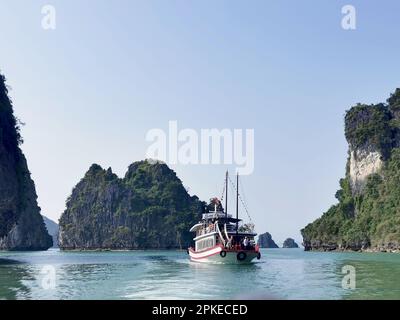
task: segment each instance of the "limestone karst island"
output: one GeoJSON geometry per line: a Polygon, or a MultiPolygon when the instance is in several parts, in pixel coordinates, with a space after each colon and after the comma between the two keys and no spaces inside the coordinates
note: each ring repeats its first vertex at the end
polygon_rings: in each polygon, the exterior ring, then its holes
{"type": "Polygon", "coordinates": [[[0,74],[0,250],[45,250],[52,246],[52,240],[47,231],[37,203],[37,197],[34,183],[31,178],[26,159],[20,148],[22,141],[19,124],[13,112],[13,108],[9,98],[4,76],[0,74]]]}
{"type": "Polygon", "coordinates": [[[334,205],[318,219],[304,228],[302,232],[305,250],[320,250],[391,251],[395,252],[400,250],[400,89],[396,89],[394,93],[388,98],[387,103],[374,104],[370,105],[360,104],[351,108],[345,115],[345,135],[349,146],[347,164],[345,170],[345,177],[339,181],[341,189],[337,191],[336,196],[338,203],[334,205]]]}

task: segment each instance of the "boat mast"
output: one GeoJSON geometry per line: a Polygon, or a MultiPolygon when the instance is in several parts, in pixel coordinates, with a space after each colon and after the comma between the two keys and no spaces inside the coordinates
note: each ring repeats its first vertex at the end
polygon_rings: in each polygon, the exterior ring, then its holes
{"type": "Polygon", "coordinates": [[[225,218],[229,217],[228,216],[228,209],[227,211],[228,203],[228,171],[226,171],[226,187],[225,185],[226,190],[224,191],[226,191],[225,200],[225,218]]]}
{"type": "Polygon", "coordinates": [[[238,218],[239,214],[238,210],[239,211],[238,207],[239,197],[239,173],[237,173],[236,190],[236,233],[238,233],[238,218]]]}

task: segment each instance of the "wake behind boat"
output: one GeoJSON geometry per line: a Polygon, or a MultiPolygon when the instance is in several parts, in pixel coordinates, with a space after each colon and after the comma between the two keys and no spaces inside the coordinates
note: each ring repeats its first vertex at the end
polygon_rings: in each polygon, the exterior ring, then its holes
{"type": "Polygon", "coordinates": [[[195,233],[195,248],[189,247],[188,252],[192,261],[201,262],[228,263],[248,263],[256,258],[260,260],[261,256],[259,248],[255,243],[254,237],[257,235],[254,231],[254,224],[242,224],[242,220],[238,218],[239,210],[239,177],[237,174],[236,193],[236,218],[227,212],[228,198],[228,171],[226,174],[225,193],[225,209],[223,208],[219,199],[215,198],[211,201],[214,206],[214,211],[209,212],[202,214],[202,220],[191,228],[190,231],[195,233]]]}

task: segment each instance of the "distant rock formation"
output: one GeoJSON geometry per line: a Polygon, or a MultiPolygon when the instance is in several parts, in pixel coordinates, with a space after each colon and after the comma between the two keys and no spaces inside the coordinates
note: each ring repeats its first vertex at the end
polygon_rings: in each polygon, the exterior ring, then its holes
{"type": "Polygon", "coordinates": [[[267,233],[261,234],[259,235],[257,243],[261,248],[279,248],[279,247],[274,241],[270,233],[266,232],[267,233]]]}
{"type": "Polygon", "coordinates": [[[345,119],[345,134],[349,147],[345,178],[340,180],[340,189],[336,194],[339,203],[334,205],[318,219],[308,225],[302,230],[303,242],[306,251],[311,250],[330,251],[335,250],[372,251],[400,251],[400,89],[396,89],[395,93],[384,103],[370,105],[358,104],[346,112],[345,119]]]}
{"type": "Polygon", "coordinates": [[[299,248],[298,244],[296,243],[294,239],[290,238],[288,238],[284,241],[283,246],[283,248],[299,248]]]}
{"type": "Polygon", "coordinates": [[[25,157],[19,146],[22,142],[19,129],[18,122],[13,113],[13,109],[11,101],[8,96],[8,90],[6,86],[4,76],[0,74],[0,250],[45,250],[52,246],[52,240],[45,227],[37,202],[37,197],[34,183],[30,175],[25,157]]]}
{"type": "Polygon", "coordinates": [[[57,223],[50,219],[44,216],[42,216],[48,232],[52,238],[53,240],[53,247],[58,247],[58,239],[59,227],[57,223]]]}
{"type": "Polygon", "coordinates": [[[199,221],[206,205],[195,196],[190,196],[177,176],[166,164],[146,160],[133,163],[129,168],[124,178],[120,178],[112,172],[110,167],[107,171],[94,163],[81,181],[77,184],[67,202],[67,207],[60,219],[59,243],[60,249],[158,249],[181,248],[189,246],[192,241],[192,235],[189,231],[191,226],[199,221]]]}

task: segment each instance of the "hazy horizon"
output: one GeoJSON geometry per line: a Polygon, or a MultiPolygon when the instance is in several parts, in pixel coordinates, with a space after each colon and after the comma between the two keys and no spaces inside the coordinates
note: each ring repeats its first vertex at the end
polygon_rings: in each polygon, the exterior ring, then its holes
{"type": "MultiPolygon", "coordinates": [[[[336,200],[334,196],[345,173],[347,146],[344,136],[343,115],[353,104],[384,102],[399,84],[396,67],[399,53],[396,22],[400,4],[395,0],[382,3],[350,2],[357,10],[357,30],[344,30],[341,25],[343,1],[320,2],[316,1],[254,1],[250,4],[237,1],[168,1],[118,1],[116,5],[105,2],[51,1],[57,13],[56,30],[44,30],[41,25],[43,1],[0,2],[0,29],[5,49],[0,52],[0,71],[7,79],[16,116],[27,124],[21,128],[24,141],[22,147],[35,183],[42,214],[56,222],[64,210],[67,197],[92,164],[96,163],[122,177],[132,162],[145,159],[148,143],[145,138],[148,131],[156,127],[167,131],[169,121],[177,121],[179,129],[255,129],[255,158],[253,174],[242,178],[246,201],[258,233],[270,232],[279,245],[289,236],[301,243],[300,229],[322,215],[336,200]]],[[[190,193],[205,201],[222,193],[225,172],[228,168],[234,175],[234,165],[177,165],[171,166],[190,193]]]]}

